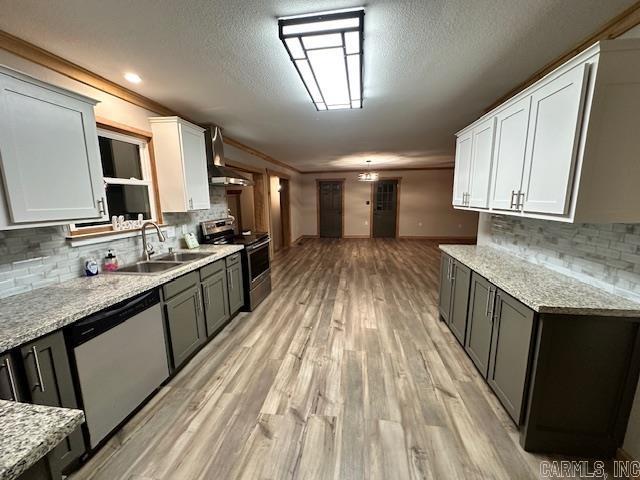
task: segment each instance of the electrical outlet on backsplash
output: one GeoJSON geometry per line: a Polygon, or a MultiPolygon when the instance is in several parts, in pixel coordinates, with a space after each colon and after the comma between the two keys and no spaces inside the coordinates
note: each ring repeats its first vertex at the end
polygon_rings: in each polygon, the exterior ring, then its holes
{"type": "MultiPolygon", "coordinates": [[[[60,283],[84,275],[84,261],[88,258],[95,258],[101,264],[109,248],[116,253],[120,266],[140,260],[143,245],[140,236],[132,237],[77,247],[72,247],[66,238],[68,234],[68,226],[54,226],[0,231],[0,298],[60,283]]],[[[182,231],[197,233],[200,221],[227,217],[226,191],[222,188],[210,188],[211,209],[186,213],[163,213],[165,224],[175,226],[175,235],[163,243],[157,241],[156,235],[149,230],[149,238],[156,248],[156,253],[165,253],[169,247],[184,248],[182,231]]]]}
{"type": "Polygon", "coordinates": [[[497,247],[535,263],[541,264],[582,281],[640,302],[640,224],[574,224],[497,215],[492,215],[490,225],[490,242],[497,247]]]}

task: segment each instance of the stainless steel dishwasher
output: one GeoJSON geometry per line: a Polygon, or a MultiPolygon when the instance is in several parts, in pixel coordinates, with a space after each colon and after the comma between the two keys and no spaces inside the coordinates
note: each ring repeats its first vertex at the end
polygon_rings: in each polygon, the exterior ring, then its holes
{"type": "Polygon", "coordinates": [[[74,324],[66,330],[67,340],[75,365],[75,374],[86,419],[90,448],[94,448],[166,380],[169,374],[162,314],[158,290],[153,290],[104,310],[74,324]]]}

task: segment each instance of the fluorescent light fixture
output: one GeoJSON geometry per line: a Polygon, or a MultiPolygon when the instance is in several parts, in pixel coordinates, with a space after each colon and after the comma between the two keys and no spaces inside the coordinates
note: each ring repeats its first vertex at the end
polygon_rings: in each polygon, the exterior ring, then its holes
{"type": "Polygon", "coordinates": [[[128,81],[132,83],[137,84],[141,83],[142,79],[141,78],[138,74],[130,72],[124,74],[124,78],[128,81]]]}
{"type": "Polygon", "coordinates": [[[315,107],[319,111],[362,108],[363,98],[363,64],[362,60],[363,46],[363,32],[364,8],[358,8],[282,18],[278,19],[280,37],[308,92],[315,107]]]}

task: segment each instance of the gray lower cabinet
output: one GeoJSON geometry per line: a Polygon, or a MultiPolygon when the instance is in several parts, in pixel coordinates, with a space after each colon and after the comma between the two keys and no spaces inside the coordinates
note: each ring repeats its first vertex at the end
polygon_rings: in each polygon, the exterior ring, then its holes
{"type": "MultiPolygon", "coordinates": [[[[20,347],[20,352],[26,377],[26,387],[32,403],[56,407],[77,408],[76,398],[64,338],[62,332],[58,331],[20,347]]],[[[52,451],[49,457],[61,471],[85,452],[85,446],[80,427],[73,432],[52,451]]]]}
{"type": "Polygon", "coordinates": [[[464,265],[454,260],[451,266],[451,280],[452,284],[450,304],[450,309],[448,319],[448,324],[450,329],[459,342],[464,345],[467,321],[468,302],[469,298],[471,275],[471,270],[464,265]]]}
{"type": "Polygon", "coordinates": [[[18,386],[18,381],[15,367],[9,353],[0,355],[0,399],[5,400],[21,401],[21,397],[18,386]]]}
{"type": "Polygon", "coordinates": [[[241,262],[236,263],[227,267],[227,280],[228,288],[229,310],[231,315],[237,312],[244,304],[243,275],[241,262]]]}
{"type": "Polygon", "coordinates": [[[205,321],[200,292],[200,285],[196,283],[187,289],[165,301],[166,315],[170,345],[171,359],[173,368],[178,368],[201,345],[206,341],[205,321]]]}
{"type": "Polygon", "coordinates": [[[211,336],[230,318],[229,303],[226,271],[223,269],[202,281],[202,286],[206,323],[207,336],[211,336]]]}
{"type": "Polygon", "coordinates": [[[520,302],[498,289],[495,300],[495,310],[490,362],[487,380],[509,414],[516,423],[520,424],[522,417],[534,322],[534,312],[520,302]]]}
{"type": "Polygon", "coordinates": [[[465,350],[472,360],[482,375],[486,378],[488,370],[493,326],[493,309],[496,290],[494,286],[485,279],[474,272],[471,279],[468,316],[465,340],[464,344],[465,350]]]}
{"type": "Polygon", "coordinates": [[[453,262],[452,258],[445,254],[442,254],[441,259],[440,282],[439,305],[439,312],[442,319],[448,324],[451,305],[451,301],[453,284],[451,276],[451,270],[453,262]]]}

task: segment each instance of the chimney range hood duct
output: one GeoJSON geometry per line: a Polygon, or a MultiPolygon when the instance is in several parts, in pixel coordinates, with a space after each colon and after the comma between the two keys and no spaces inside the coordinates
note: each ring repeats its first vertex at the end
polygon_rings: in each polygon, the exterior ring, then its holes
{"type": "Polygon", "coordinates": [[[250,186],[254,183],[234,169],[225,166],[223,139],[220,128],[213,125],[205,126],[205,141],[210,181],[211,185],[229,185],[250,186]]]}

